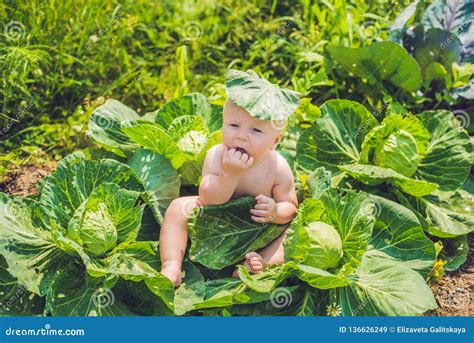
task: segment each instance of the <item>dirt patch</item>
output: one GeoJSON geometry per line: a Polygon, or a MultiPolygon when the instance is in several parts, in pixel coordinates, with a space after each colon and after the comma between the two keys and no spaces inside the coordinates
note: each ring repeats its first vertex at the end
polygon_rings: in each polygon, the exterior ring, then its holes
{"type": "Polygon", "coordinates": [[[0,191],[10,194],[25,196],[37,193],[36,184],[43,178],[52,172],[54,168],[50,166],[24,166],[20,167],[13,167],[10,172],[3,176],[0,185],[0,191]]]}
{"type": "Polygon", "coordinates": [[[474,316],[474,235],[471,234],[468,239],[469,245],[469,253],[466,261],[458,270],[451,272],[446,272],[444,276],[436,284],[431,287],[439,306],[436,310],[431,311],[426,315],[437,316],[474,316]]]}

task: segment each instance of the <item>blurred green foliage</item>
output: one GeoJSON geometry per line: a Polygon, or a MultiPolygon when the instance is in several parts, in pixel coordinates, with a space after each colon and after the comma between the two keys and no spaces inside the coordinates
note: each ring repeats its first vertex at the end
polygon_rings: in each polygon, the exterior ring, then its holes
{"type": "Polygon", "coordinates": [[[154,110],[168,100],[191,91],[201,92],[212,101],[223,102],[223,83],[226,68],[232,67],[240,69],[253,68],[281,84],[307,93],[316,105],[328,99],[345,95],[373,106],[377,104],[358,90],[360,81],[356,79],[342,82],[336,86],[326,78],[336,79],[338,75],[325,75],[323,51],[328,44],[357,47],[388,38],[387,28],[396,17],[411,1],[372,0],[268,1],[213,1],[147,1],[47,0],[13,0],[0,4],[0,73],[1,77],[0,114],[0,160],[5,168],[9,161],[17,164],[26,162],[37,163],[50,159],[55,160],[78,148],[86,147],[83,135],[91,110],[107,98],[116,98],[142,113],[154,110]]]}

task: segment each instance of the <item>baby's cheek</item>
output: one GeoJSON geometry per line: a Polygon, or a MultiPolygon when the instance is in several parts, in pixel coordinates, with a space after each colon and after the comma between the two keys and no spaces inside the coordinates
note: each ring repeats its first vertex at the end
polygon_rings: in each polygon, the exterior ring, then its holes
{"type": "Polygon", "coordinates": [[[232,135],[227,128],[223,128],[222,133],[222,137],[224,144],[226,141],[230,141],[232,139],[232,135]]]}
{"type": "Polygon", "coordinates": [[[266,154],[269,150],[267,146],[266,146],[262,143],[255,145],[253,151],[255,156],[260,157],[261,157],[266,154]]]}

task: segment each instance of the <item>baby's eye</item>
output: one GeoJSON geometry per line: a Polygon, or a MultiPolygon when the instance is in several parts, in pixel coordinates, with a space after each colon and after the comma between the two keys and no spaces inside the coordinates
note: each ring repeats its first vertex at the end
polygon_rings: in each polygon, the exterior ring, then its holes
{"type": "Polygon", "coordinates": [[[255,132],[259,133],[263,133],[263,131],[261,131],[261,130],[257,128],[255,128],[251,129],[255,132]]]}
{"type": "Polygon", "coordinates": [[[231,127],[236,127],[236,128],[240,126],[237,124],[230,124],[231,127]]]}

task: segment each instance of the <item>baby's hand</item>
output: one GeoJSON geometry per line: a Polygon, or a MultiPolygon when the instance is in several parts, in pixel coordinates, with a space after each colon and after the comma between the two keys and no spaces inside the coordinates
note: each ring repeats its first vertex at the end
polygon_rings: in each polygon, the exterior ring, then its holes
{"type": "Polygon", "coordinates": [[[251,217],[255,222],[263,223],[270,222],[275,219],[277,212],[277,207],[276,203],[273,199],[262,194],[255,197],[257,203],[254,208],[249,211],[252,215],[251,217]]]}
{"type": "Polygon", "coordinates": [[[224,151],[222,167],[224,173],[233,177],[238,177],[247,169],[253,164],[254,158],[245,153],[240,152],[233,148],[229,149],[224,145],[224,151]]]}

